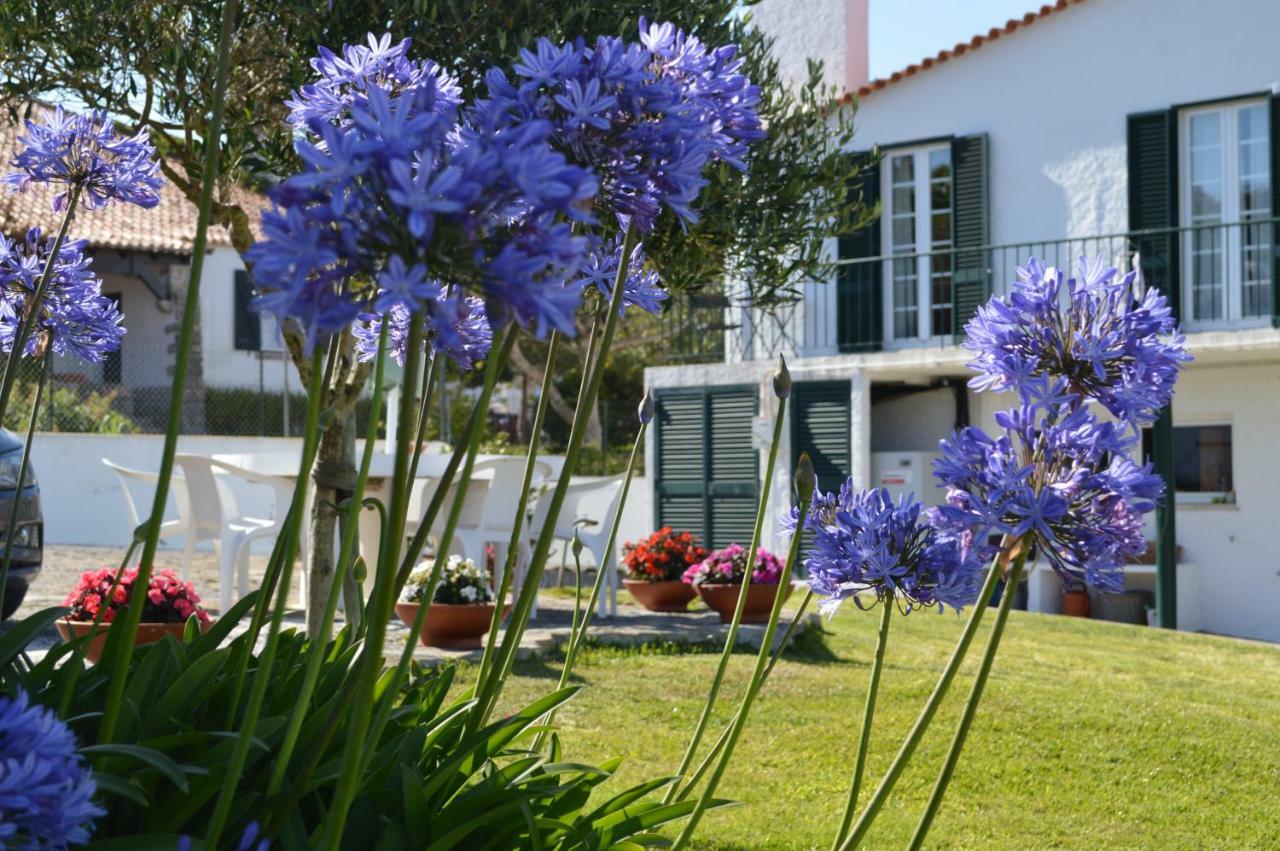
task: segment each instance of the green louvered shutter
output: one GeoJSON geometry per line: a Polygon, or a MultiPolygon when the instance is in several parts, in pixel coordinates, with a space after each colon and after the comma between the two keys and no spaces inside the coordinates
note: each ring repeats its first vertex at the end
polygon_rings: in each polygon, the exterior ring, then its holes
{"type": "Polygon", "coordinates": [[[1176,113],[1170,109],[1128,115],[1127,123],[1128,187],[1129,223],[1132,249],[1140,253],[1145,284],[1161,289],[1166,295],[1175,316],[1181,313],[1177,234],[1172,230],[1177,224],[1177,180],[1176,113]],[[1169,229],[1162,233],[1139,233],[1158,229],[1169,229]]]}
{"type": "MultiPolygon", "coordinates": [[[[879,351],[883,342],[882,287],[882,264],[878,262],[865,262],[840,266],[837,281],[837,341],[840,352],[879,351]]],[[[841,260],[863,260],[881,256],[881,233],[879,215],[855,233],[839,237],[837,254],[841,260]]],[[[863,163],[858,176],[848,190],[860,194],[863,202],[870,208],[880,201],[880,170],[878,158],[871,153],[854,154],[863,163]]]]}
{"type": "Polygon", "coordinates": [[[983,133],[953,139],[951,145],[953,172],[953,245],[956,250],[953,283],[952,334],[963,335],[965,325],[990,296],[990,273],[986,248],[990,243],[988,181],[988,136],[983,133]]]}
{"type": "Polygon", "coordinates": [[[710,520],[709,546],[720,548],[736,542],[748,547],[752,538],[759,487],[759,454],[752,436],[752,422],[758,410],[758,394],[756,388],[714,389],[708,392],[707,404],[709,453],[708,478],[708,516],[710,520]]]}
{"type": "Polygon", "coordinates": [[[655,487],[657,524],[691,532],[701,541],[707,541],[705,454],[705,393],[673,391],[656,394],[657,456],[655,487]]]}
{"type": "Polygon", "coordinates": [[[814,468],[819,488],[825,491],[837,491],[839,487],[851,474],[851,386],[849,381],[823,381],[819,382],[799,382],[794,385],[791,408],[792,428],[793,467],[802,452],[808,452],[814,468]]]}
{"type": "MultiPolygon", "coordinates": [[[[1270,100],[1270,163],[1272,216],[1280,220],[1280,95],[1271,95],[1270,100]]],[[[1273,226],[1273,237],[1271,245],[1272,259],[1272,326],[1280,329],[1280,222],[1273,226]]]]}

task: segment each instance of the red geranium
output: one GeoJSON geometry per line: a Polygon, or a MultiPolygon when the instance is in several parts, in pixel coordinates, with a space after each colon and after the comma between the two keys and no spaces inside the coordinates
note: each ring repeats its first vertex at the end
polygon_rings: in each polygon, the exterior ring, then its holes
{"type": "MultiPolygon", "coordinates": [[[[113,568],[105,567],[99,570],[83,572],[76,586],[63,603],[71,609],[67,616],[72,621],[93,621],[102,610],[102,622],[111,622],[131,598],[138,573],[136,568],[126,568],[113,588],[117,571],[113,568]]],[[[142,623],[182,623],[195,614],[202,624],[210,623],[209,615],[199,606],[200,599],[191,583],[182,581],[170,568],[153,571],[149,581],[142,614],[142,623]]]]}
{"type": "Polygon", "coordinates": [[[628,578],[652,582],[679,579],[687,567],[700,562],[707,557],[707,550],[698,543],[690,531],[675,532],[669,527],[664,527],[651,534],[648,538],[638,542],[625,542],[623,553],[623,566],[628,578]]]}

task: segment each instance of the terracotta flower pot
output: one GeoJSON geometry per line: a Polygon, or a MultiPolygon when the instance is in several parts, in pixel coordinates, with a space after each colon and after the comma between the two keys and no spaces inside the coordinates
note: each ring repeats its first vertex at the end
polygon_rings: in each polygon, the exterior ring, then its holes
{"type": "MultiPolygon", "coordinates": [[[[179,623],[140,623],[135,638],[135,647],[160,641],[165,635],[171,635],[181,642],[185,629],[185,622],[179,623]]],[[[65,642],[88,634],[93,624],[89,621],[70,621],[61,619],[55,622],[58,631],[65,642]]],[[[85,658],[94,663],[98,661],[104,648],[110,623],[102,623],[87,644],[85,658]]],[[[213,623],[200,624],[201,633],[207,631],[213,623]]]]}
{"type": "Polygon", "coordinates": [[[1087,591],[1063,591],[1061,598],[1062,614],[1067,616],[1087,618],[1090,616],[1090,599],[1087,591]]]}
{"type": "Polygon", "coordinates": [[[689,603],[698,596],[693,587],[679,580],[649,582],[641,580],[623,579],[623,585],[640,604],[649,611],[669,613],[676,612],[686,612],[689,603]]]}
{"type": "MultiPolygon", "coordinates": [[[[419,637],[424,646],[452,649],[480,649],[483,645],[483,639],[491,624],[495,605],[491,603],[477,604],[438,604],[432,603],[426,616],[419,637]]],[[[421,604],[416,602],[396,602],[396,612],[406,626],[412,628],[421,604]]],[[[511,611],[511,603],[504,606],[504,617],[511,611]]]]}
{"type": "MultiPolygon", "coordinates": [[[[767,621],[776,596],[780,588],[784,589],[784,600],[790,596],[791,590],[790,582],[783,585],[750,584],[742,621],[744,623],[762,623],[767,621]]],[[[722,623],[731,623],[741,587],[736,584],[704,584],[695,585],[697,592],[708,606],[719,614],[722,623]]]]}

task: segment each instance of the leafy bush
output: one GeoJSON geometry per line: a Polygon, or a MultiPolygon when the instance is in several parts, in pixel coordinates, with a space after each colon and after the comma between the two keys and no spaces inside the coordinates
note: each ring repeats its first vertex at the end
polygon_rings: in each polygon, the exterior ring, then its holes
{"type": "MultiPolygon", "coordinates": [[[[105,393],[55,384],[51,387],[46,387],[42,401],[42,410],[37,421],[37,428],[44,431],[78,433],[121,434],[140,432],[137,423],[115,408],[119,403],[120,390],[112,390],[105,393]]],[[[32,381],[18,381],[14,386],[12,399],[4,415],[4,427],[16,433],[25,433],[36,392],[36,382],[32,381]]]]}

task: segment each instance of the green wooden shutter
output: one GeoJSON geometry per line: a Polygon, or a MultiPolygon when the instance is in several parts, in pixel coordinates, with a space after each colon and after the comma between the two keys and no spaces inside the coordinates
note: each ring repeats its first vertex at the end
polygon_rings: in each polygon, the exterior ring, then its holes
{"type": "Polygon", "coordinates": [[[951,145],[953,172],[953,245],[956,250],[953,277],[952,334],[959,336],[963,334],[965,325],[990,296],[990,276],[986,246],[990,244],[988,181],[988,136],[983,133],[953,139],[951,145]]]}
{"type": "Polygon", "coordinates": [[[240,350],[257,351],[261,349],[261,321],[258,313],[250,307],[255,294],[252,282],[247,272],[239,269],[235,272],[234,285],[234,348],[240,350]]]}
{"type": "Polygon", "coordinates": [[[825,491],[838,491],[840,485],[851,475],[851,386],[849,381],[823,381],[819,382],[799,382],[794,385],[791,405],[793,465],[803,451],[809,453],[820,488],[825,491]]]}
{"type": "MultiPolygon", "coordinates": [[[[1270,166],[1272,215],[1280,220],[1280,95],[1271,95],[1270,100],[1270,166]]],[[[1273,237],[1271,245],[1272,259],[1272,326],[1280,329],[1280,221],[1273,228],[1273,237]]]]}
{"type": "Polygon", "coordinates": [[[655,481],[657,526],[670,526],[675,529],[689,531],[705,543],[707,530],[705,487],[705,460],[704,393],[674,391],[656,394],[657,460],[655,481]]]}
{"type": "Polygon", "coordinates": [[[709,545],[717,549],[735,542],[749,547],[753,532],[759,486],[759,454],[752,436],[752,423],[758,408],[758,391],[752,388],[709,390],[707,403],[709,452],[708,489],[708,515],[710,522],[709,545]]]}
{"type": "MultiPolygon", "coordinates": [[[[837,282],[837,341],[840,352],[876,351],[883,346],[882,286],[882,264],[877,261],[840,266],[837,282]]],[[[841,260],[859,260],[882,256],[880,220],[878,216],[855,233],[839,237],[838,255],[841,260]]],[[[864,204],[874,206],[880,201],[880,171],[878,157],[870,153],[855,154],[862,164],[858,177],[849,188],[850,193],[860,193],[864,204]]]]}
{"type": "Polygon", "coordinates": [[[1164,229],[1163,233],[1135,233],[1131,237],[1131,249],[1140,252],[1145,284],[1161,289],[1166,295],[1175,317],[1182,313],[1179,286],[1178,241],[1175,229],[1178,223],[1176,113],[1171,109],[1129,115],[1127,121],[1128,189],[1129,224],[1131,233],[1164,229]]]}

